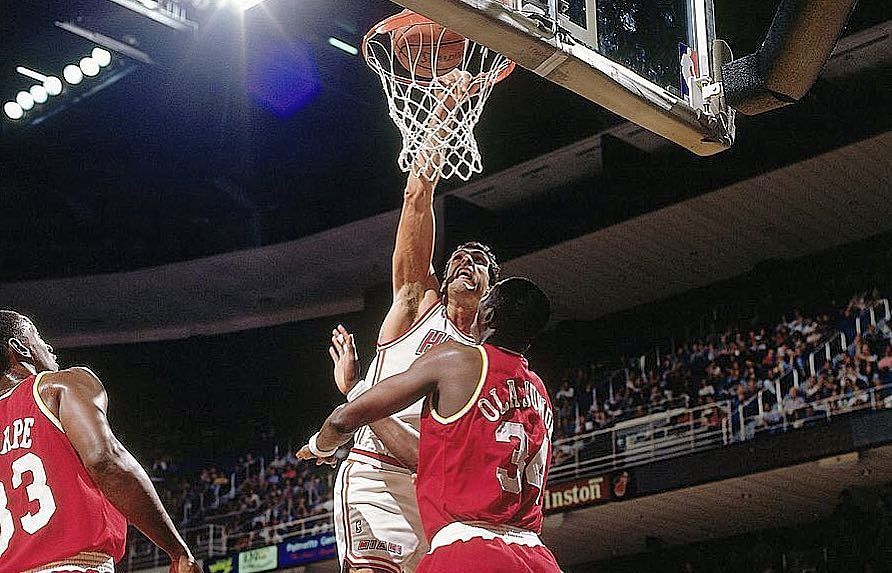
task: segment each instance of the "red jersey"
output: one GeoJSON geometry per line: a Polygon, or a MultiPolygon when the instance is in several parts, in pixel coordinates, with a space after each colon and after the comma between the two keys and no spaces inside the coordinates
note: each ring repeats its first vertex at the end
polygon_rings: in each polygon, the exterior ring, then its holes
{"type": "Polygon", "coordinates": [[[546,388],[539,377],[530,370],[524,357],[492,345],[476,346],[483,358],[483,369],[477,388],[464,408],[449,418],[440,417],[426,399],[421,421],[417,483],[417,494],[423,526],[429,539],[444,526],[454,522],[473,522],[514,527],[540,533],[542,521],[542,493],[551,458],[552,408],[546,388]]]}
{"type": "Polygon", "coordinates": [[[0,396],[0,431],[2,438],[0,449],[0,573],[14,573],[72,557],[86,551],[104,553],[118,560],[124,555],[127,520],[104,496],[88,474],[75,450],[67,438],[59,421],[43,402],[37,391],[38,376],[32,376],[0,396]]]}

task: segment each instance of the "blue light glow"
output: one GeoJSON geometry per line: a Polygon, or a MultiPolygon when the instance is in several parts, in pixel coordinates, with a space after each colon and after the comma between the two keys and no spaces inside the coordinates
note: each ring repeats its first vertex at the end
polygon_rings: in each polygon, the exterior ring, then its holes
{"type": "Polygon", "coordinates": [[[292,115],[307,105],[318,96],[321,90],[321,85],[317,68],[311,48],[306,44],[289,42],[285,40],[271,38],[262,41],[248,51],[245,84],[246,93],[259,105],[280,118],[284,118],[292,115]]]}

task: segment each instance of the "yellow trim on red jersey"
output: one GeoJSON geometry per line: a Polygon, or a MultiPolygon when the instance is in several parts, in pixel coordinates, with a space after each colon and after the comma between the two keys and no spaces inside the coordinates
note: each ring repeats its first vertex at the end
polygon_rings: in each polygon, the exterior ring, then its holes
{"type": "Polygon", "coordinates": [[[477,401],[483,388],[488,372],[488,357],[483,346],[474,346],[480,353],[482,358],[481,373],[476,387],[468,401],[460,410],[451,416],[445,417],[438,414],[436,410],[432,405],[430,409],[431,415],[436,421],[442,424],[449,424],[459,419],[471,409],[477,401]]]}
{"type": "Polygon", "coordinates": [[[65,433],[60,420],[56,417],[45,403],[39,393],[38,387],[42,377],[47,372],[42,372],[37,375],[32,387],[33,396],[37,406],[41,411],[49,420],[54,425],[63,433],[65,433]]]}

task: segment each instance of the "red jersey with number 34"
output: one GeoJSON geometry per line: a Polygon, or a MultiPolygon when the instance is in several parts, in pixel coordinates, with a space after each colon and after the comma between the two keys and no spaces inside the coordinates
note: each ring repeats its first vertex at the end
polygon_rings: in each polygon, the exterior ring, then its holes
{"type": "Polygon", "coordinates": [[[449,417],[440,416],[426,399],[421,420],[417,485],[417,496],[423,525],[429,540],[441,528],[452,522],[478,522],[493,525],[505,525],[540,533],[542,521],[542,493],[551,459],[552,409],[546,388],[538,376],[530,370],[524,357],[492,345],[476,346],[483,358],[483,370],[476,390],[463,409],[449,417]]]}
{"type": "Polygon", "coordinates": [[[123,556],[127,523],[121,513],[107,500],[87,473],[78,455],[67,438],[58,420],[43,403],[36,389],[39,377],[32,376],[0,397],[0,573],[15,573],[71,557],[86,551],[104,553],[118,560],[123,556]]]}

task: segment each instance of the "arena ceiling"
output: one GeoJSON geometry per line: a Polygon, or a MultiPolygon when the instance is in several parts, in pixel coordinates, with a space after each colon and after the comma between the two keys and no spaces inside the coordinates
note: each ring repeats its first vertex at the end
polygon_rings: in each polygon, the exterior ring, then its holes
{"type": "MultiPolygon", "coordinates": [[[[367,291],[386,279],[403,178],[393,161],[399,143],[377,81],[360,60],[320,46],[329,34],[358,34],[395,8],[385,0],[357,3],[267,1],[240,26],[217,15],[194,44],[165,66],[140,66],[107,89],[30,129],[3,128],[0,143],[0,301],[40,317],[63,347],[167,339],[266,326],[363,309],[367,291]],[[322,77],[319,98],[291,117],[280,119],[249,101],[242,89],[253,39],[265,35],[311,46],[322,77]]],[[[478,236],[494,244],[510,271],[539,279],[555,297],[561,318],[589,319],[742,273],[764,259],[787,259],[890,230],[892,97],[889,93],[892,9],[881,1],[865,1],[856,10],[850,30],[864,30],[844,39],[812,93],[801,103],[763,117],[740,119],[738,145],[714,158],[699,159],[522,70],[496,92],[478,130],[487,173],[466,185],[447,182],[438,201],[441,251],[462,239],[478,236]]],[[[53,26],[60,3],[31,2],[5,9],[0,42],[3,86],[11,85],[10,62],[44,61],[57,68],[85,43],[53,26]]],[[[767,0],[749,13],[717,0],[720,29],[739,53],[754,49],[775,5],[767,0]]],[[[64,14],[76,14],[108,0],[80,0],[64,14]]]]}

